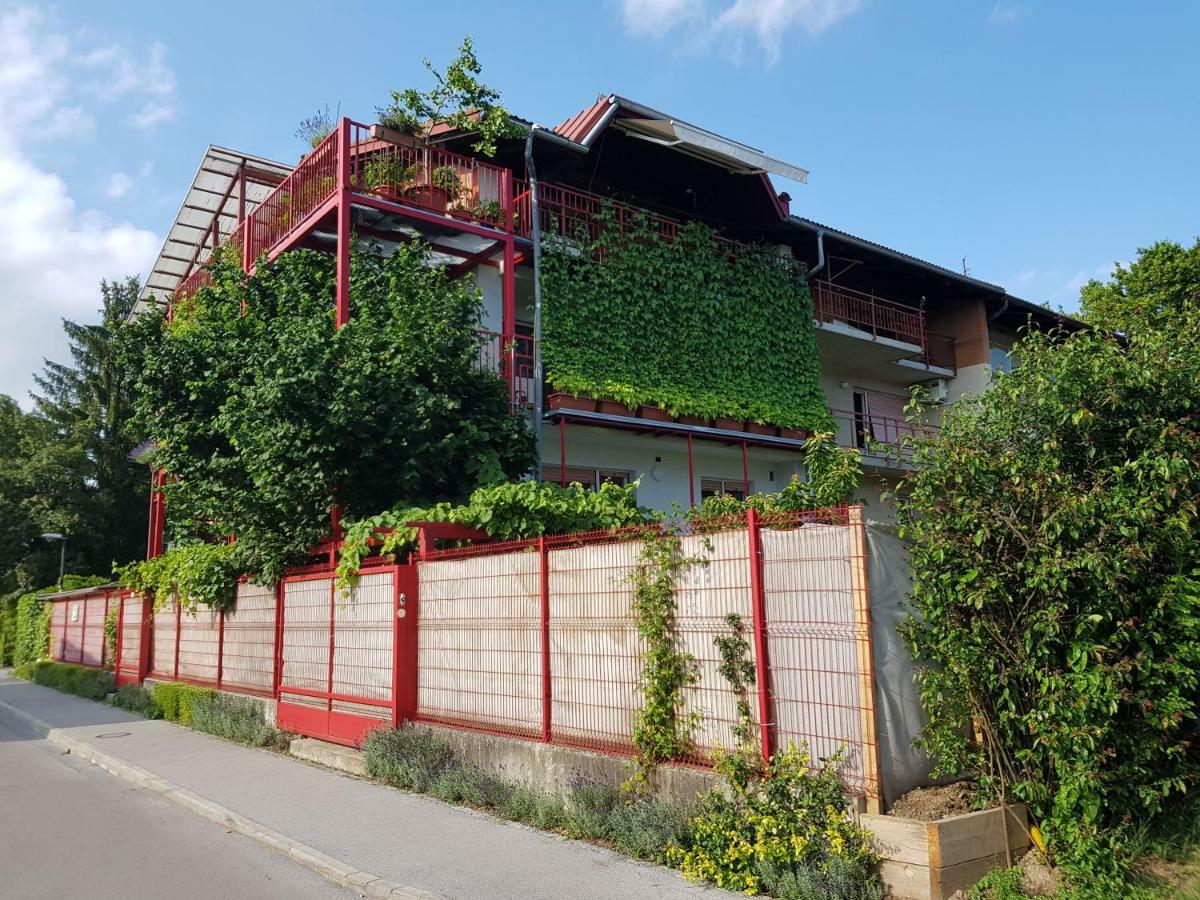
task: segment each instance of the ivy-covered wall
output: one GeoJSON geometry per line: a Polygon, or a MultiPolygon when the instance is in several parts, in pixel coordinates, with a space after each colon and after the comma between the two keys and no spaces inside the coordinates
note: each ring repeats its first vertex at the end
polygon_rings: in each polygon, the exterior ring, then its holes
{"type": "Polygon", "coordinates": [[[737,418],[791,428],[829,429],[831,424],[819,378],[819,363],[813,327],[812,300],[801,266],[764,247],[734,249],[707,227],[695,222],[681,228],[674,241],[663,240],[643,221],[623,233],[604,215],[596,240],[548,238],[543,256],[542,281],[544,310],[543,355],[550,384],[560,391],[619,400],[630,406],[656,405],[675,415],[737,418]]]}

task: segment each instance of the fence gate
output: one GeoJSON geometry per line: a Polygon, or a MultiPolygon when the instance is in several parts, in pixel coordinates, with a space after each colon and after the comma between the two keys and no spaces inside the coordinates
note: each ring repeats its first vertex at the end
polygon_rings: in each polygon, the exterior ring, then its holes
{"type": "Polygon", "coordinates": [[[291,576],[282,580],[278,723],[281,728],[321,739],[358,747],[368,731],[382,724],[394,724],[409,716],[415,697],[416,576],[414,566],[391,566],[364,570],[348,595],[337,590],[331,572],[291,576]],[[413,675],[404,677],[397,688],[397,672],[411,670],[413,675]]]}

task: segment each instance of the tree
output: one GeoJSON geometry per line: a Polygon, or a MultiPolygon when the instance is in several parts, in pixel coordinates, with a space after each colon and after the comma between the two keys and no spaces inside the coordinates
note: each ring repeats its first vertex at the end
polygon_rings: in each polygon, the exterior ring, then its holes
{"type": "Polygon", "coordinates": [[[903,536],[909,539],[913,567],[912,620],[908,634],[916,660],[926,661],[918,682],[930,721],[926,742],[944,773],[977,775],[986,791],[1026,800],[1062,862],[1081,880],[1108,878],[1105,896],[1122,895],[1124,822],[1145,820],[1161,811],[1168,797],[1200,787],[1200,641],[1200,418],[1200,309],[1181,292],[1169,303],[1157,284],[1148,287],[1137,272],[1126,284],[1127,309],[1159,308],[1154,328],[1129,328],[1127,340],[1099,332],[1031,334],[1020,344],[1021,365],[979,397],[960,401],[945,412],[940,437],[921,445],[895,499],[903,536]]]}
{"type": "Polygon", "coordinates": [[[435,86],[425,92],[411,88],[391,92],[391,104],[378,110],[381,124],[429,140],[435,125],[444,124],[459,132],[476,134],[473,150],[488,156],[495,156],[499,138],[518,136],[524,133],[500,102],[500,93],[477,80],[483,69],[475,56],[471,36],[465,36],[458,57],[449,64],[444,73],[437,70],[427,58],[422,62],[434,78],[435,86]]]}
{"type": "MultiPolygon", "coordinates": [[[[101,282],[100,321],[90,325],[64,320],[72,362],[67,364],[46,360],[43,373],[35,377],[40,392],[35,394],[34,437],[27,427],[26,446],[31,485],[26,504],[41,528],[69,534],[68,554],[73,569],[90,573],[108,573],[114,560],[123,562],[144,555],[145,515],[148,479],[146,468],[128,458],[135,445],[127,426],[131,415],[131,386],[136,368],[125,368],[120,359],[128,327],[126,323],[141,290],[137,277],[101,282]]],[[[35,582],[46,581],[47,572],[35,582]]]]}
{"type": "Polygon", "coordinates": [[[1200,296],[1200,238],[1190,248],[1168,241],[1161,241],[1138,251],[1138,259],[1127,267],[1116,263],[1110,282],[1091,280],[1081,289],[1081,307],[1083,316],[1090,324],[1105,330],[1127,334],[1140,330],[1158,328],[1190,307],[1200,296]]]}
{"type": "Polygon", "coordinates": [[[331,304],[334,280],[332,257],[306,250],[287,254],[247,278],[236,259],[220,259],[212,269],[212,284],[178,307],[172,323],[156,312],[137,321],[143,362],[135,407],[142,436],[155,442],[154,463],[169,474],[166,490],[170,533],[177,542],[236,536],[236,568],[267,580],[278,578],[285,567],[303,561],[312,545],[329,531],[329,513],[336,504],[349,516],[366,517],[401,503],[412,505],[465,499],[477,485],[522,475],[533,466],[533,445],[522,416],[512,414],[504,384],[493,374],[479,371],[479,292],[427,262],[427,249],[415,241],[388,255],[355,246],[351,258],[351,321],[336,329],[331,304]]]}

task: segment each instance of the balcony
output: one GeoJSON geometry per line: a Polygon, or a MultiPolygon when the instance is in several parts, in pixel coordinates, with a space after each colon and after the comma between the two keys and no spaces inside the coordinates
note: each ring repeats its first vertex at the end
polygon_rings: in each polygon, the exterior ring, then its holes
{"type": "Polygon", "coordinates": [[[534,402],[534,375],[535,371],[534,342],[531,334],[517,332],[509,342],[502,333],[486,329],[478,329],[480,345],[477,367],[479,371],[495,374],[507,383],[510,402],[514,408],[531,408],[534,402]]]}
{"type": "Polygon", "coordinates": [[[877,468],[910,468],[915,443],[920,439],[936,436],[938,427],[930,424],[915,424],[904,419],[868,412],[830,408],[829,412],[833,416],[837,428],[835,439],[839,447],[859,450],[863,455],[865,465],[877,468]]]}
{"type": "Polygon", "coordinates": [[[831,327],[832,331],[850,336],[858,336],[887,345],[900,352],[902,358],[953,372],[955,367],[953,338],[931,332],[927,329],[923,310],[907,306],[875,295],[821,280],[814,280],[811,284],[815,319],[820,324],[831,327]]]}

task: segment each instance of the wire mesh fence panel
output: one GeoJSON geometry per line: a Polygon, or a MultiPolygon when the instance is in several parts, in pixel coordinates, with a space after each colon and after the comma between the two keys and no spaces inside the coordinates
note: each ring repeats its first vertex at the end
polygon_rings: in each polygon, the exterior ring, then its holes
{"type": "Polygon", "coordinates": [[[84,606],[82,599],[69,599],[64,603],[66,619],[64,623],[64,631],[62,657],[65,662],[80,663],[82,655],[82,637],[84,606]]]}
{"type": "Polygon", "coordinates": [[[142,633],[141,623],[142,619],[143,601],[141,596],[134,594],[127,594],[122,597],[120,640],[120,673],[127,677],[137,677],[139,671],[142,633]]]}
{"type": "Polygon", "coordinates": [[[537,552],[516,552],[420,563],[420,591],[418,653],[418,717],[521,735],[541,734],[541,704],[540,556],[537,552]]]}
{"type": "Polygon", "coordinates": [[[81,661],[84,665],[98,667],[102,665],[104,657],[104,641],[105,595],[101,593],[96,595],[90,595],[83,599],[83,617],[81,661]]]}
{"type": "Polygon", "coordinates": [[[235,689],[272,692],[274,685],[274,666],[276,611],[276,587],[245,582],[238,585],[235,607],[226,611],[222,652],[222,685],[235,689]]]}
{"type": "Polygon", "coordinates": [[[68,602],[64,600],[52,603],[50,631],[51,635],[51,655],[54,660],[64,661],[69,659],[66,652],[67,644],[68,602]]]}
{"type": "Polygon", "coordinates": [[[393,657],[394,573],[390,572],[361,575],[348,595],[338,595],[334,611],[334,656],[332,674],[332,694],[387,702],[385,706],[335,699],[331,702],[333,710],[383,719],[391,719],[393,657]]]}
{"type": "Polygon", "coordinates": [[[868,630],[860,626],[855,606],[851,526],[811,524],[793,528],[762,530],[764,596],[770,681],[777,748],[807,744],[815,760],[841,756],[839,768],[849,788],[861,794],[877,788],[866,764],[868,735],[863,724],[870,702],[862,693],[861,648],[870,641],[868,630]]]}
{"type": "MultiPolygon", "coordinates": [[[[752,609],[749,549],[746,529],[689,536],[681,539],[681,554],[689,562],[677,578],[676,635],[679,648],[693,659],[696,681],[683,689],[684,713],[696,717],[692,734],[698,761],[717,748],[732,749],[737,741],[733,729],[738,720],[737,695],[727,679],[720,674],[721,657],[715,642],[718,637],[735,633],[726,620],[731,615],[737,615],[743,623],[743,635],[751,645],[752,609]]],[[[753,722],[757,724],[757,705],[754,701],[754,687],[750,685],[746,697],[753,722]]]]}
{"type": "Polygon", "coordinates": [[[177,599],[173,596],[168,600],[157,606],[152,614],[150,665],[150,673],[152,677],[173,679],[175,676],[178,609],[177,599]]]}
{"type": "Polygon", "coordinates": [[[555,741],[602,749],[631,751],[634,717],[642,702],[638,682],[644,648],[632,612],[633,586],[629,578],[642,550],[642,541],[627,541],[548,551],[550,662],[552,689],[551,733],[555,741]]]}
{"type": "Polygon", "coordinates": [[[333,589],[331,577],[285,582],[283,603],[284,617],[282,651],[282,669],[280,680],[281,699],[303,705],[327,706],[327,700],[287,692],[289,687],[312,691],[327,692],[329,685],[330,646],[329,641],[330,609],[333,589]]]}
{"type": "Polygon", "coordinates": [[[215,683],[218,679],[220,640],[220,613],[203,604],[191,610],[184,609],[179,619],[180,630],[178,656],[178,678],[215,683]]]}

